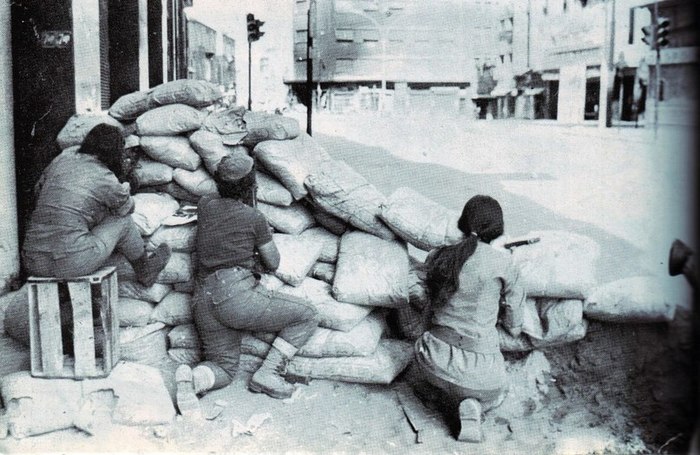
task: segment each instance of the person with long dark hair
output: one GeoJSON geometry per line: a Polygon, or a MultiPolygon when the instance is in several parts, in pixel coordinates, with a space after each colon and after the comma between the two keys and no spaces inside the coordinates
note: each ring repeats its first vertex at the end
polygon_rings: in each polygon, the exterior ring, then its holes
{"type": "Polygon", "coordinates": [[[162,244],[152,253],[148,253],[138,230],[130,215],[134,209],[134,201],[130,194],[130,184],[119,182],[124,176],[125,141],[119,129],[111,125],[99,124],[90,130],[78,150],[65,150],[53,160],[45,170],[37,185],[37,200],[26,231],[22,254],[25,269],[33,276],[65,278],[88,275],[103,267],[114,251],[123,254],[133,267],[138,281],[146,286],[152,286],[170,258],[171,252],[168,245],[162,244]]]}
{"type": "Polygon", "coordinates": [[[182,364],[176,372],[177,391],[176,398],[181,414],[193,417],[202,416],[197,395],[228,385],[236,374],[239,366],[241,341],[244,331],[276,332],[277,336],[261,367],[251,377],[248,387],[252,392],[261,392],[278,399],[290,397],[295,388],[283,375],[286,364],[312,335],[318,324],[316,308],[304,300],[287,298],[269,291],[260,281],[264,271],[272,272],[279,266],[280,256],[269,225],[263,214],[254,207],[256,183],[252,157],[230,155],[222,159],[214,175],[219,194],[206,195],[198,202],[198,227],[196,237],[197,258],[195,291],[192,305],[195,323],[201,340],[205,361],[192,368],[182,364]]]}
{"type": "Polygon", "coordinates": [[[518,283],[518,273],[508,253],[493,247],[489,244],[504,233],[503,213],[499,203],[489,196],[478,195],[471,198],[465,205],[457,226],[466,236],[460,243],[433,250],[426,259],[426,282],[431,302],[430,309],[432,313],[430,328],[415,342],[415,359],[424,387],[417,388],[417,392],[431,390],[452,409],[457,409],[460,426],[458,440],[476,442],[482,441],[481,424],[482,412],[493,408],[501,403],[507,390],[507,382],[504,359],[499,348],[499,337],[496,325],[501,311],[503,324],[512,335],[519,336],[522,327],[524,294],[518,283]]]}

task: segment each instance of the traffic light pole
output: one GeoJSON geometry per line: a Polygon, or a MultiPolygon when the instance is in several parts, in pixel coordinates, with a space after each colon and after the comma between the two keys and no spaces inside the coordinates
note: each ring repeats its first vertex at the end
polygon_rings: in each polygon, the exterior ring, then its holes
{"type": "Polygon", "coordinates": [[[312,134],[312,114],[313,92],[313,65],[311,55],[312,42],[313,38],[312,33],[312,7],[313,1],[310,1],[307,13],[307,43],[306,66],[306,80],[307,102],[307,125],[306,132],[310,137],[312,134]]]}
{"type": "MultiPolygon", "coordinates": [[[[656,78],[655,83],[654,116],[654,138],[656,139],[657,135],[658,125],[658,114],[660,97],[661,83],[660,46],[657,42],[655,48],[656,52],[655,71],[656,78]]],[[[658,1],[654,1],[654,15],[653,19],[655,23],[658,21],[659,15],[658,5],[658,1]]]]}
{"type": "Polygon", "coordinates": [[[251,77],[252,57],[251,53],[252,45],[251,41],[249,39],[248,44],[248,110],[253,110],[251,109],[252,105],[252,96],[251,98],[252,92],[251,88],[252,82],[251,77]]]}

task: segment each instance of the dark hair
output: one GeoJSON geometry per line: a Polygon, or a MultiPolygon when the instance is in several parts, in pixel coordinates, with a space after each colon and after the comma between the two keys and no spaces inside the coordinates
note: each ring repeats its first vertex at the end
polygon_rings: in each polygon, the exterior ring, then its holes
{"type": "Polygon", "coordinates": [[[217,188],[221,197],[235,199],[240,201],[248,205],[253,206],[253,202],[255,198],[255,194],[257,186],[255,169],[254,168],[247,174],[241,178],[234,181],[223,179],[218,171],[214,175],[217,188]]]}
{"type": "Polygon", "coordinates": [[[78,152],[95,156],[104,164],[121,180],[124,176],[125,141],[119,128],[105,124],[99,124],[92,128],[83,141],[78,152]]]}
{"type": "Polygon", "coordinates": [[[457,291],[459,280],[459,275],[465,263],[476,249],[478,239],[488,243],[503,234],[504,229],[502,209],[497,201],[489,196],[477,195],[468,200],[458,221],[458,227],[468,237],[459,243],[441,248],[432,253],[427,260],[427,273],[426,282],[432,301],[437,304],[443,303],[457,291]]]}

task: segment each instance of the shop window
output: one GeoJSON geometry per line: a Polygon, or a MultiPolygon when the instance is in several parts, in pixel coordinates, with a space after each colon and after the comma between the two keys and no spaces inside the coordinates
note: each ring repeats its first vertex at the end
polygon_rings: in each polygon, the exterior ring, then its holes
{"type": "Polygon", "coordinates": [[[336,41],[339,42],[352,42],[354,39],[354,31],[350,29],[336,29],[335,31],[336,41]]]}

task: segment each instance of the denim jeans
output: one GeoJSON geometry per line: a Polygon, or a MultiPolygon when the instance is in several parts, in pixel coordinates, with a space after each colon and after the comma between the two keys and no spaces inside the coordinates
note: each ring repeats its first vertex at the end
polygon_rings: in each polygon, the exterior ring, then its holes
{"type": "Polygon", "coordinates": [[[303,346],[313,333],[318,325],[317,309],[312,305],[301,299],[293,299],[277,295],[259,285],[251,271],[238,267],[216,271],[197,283],[193,300],[193,309],[195,324],[199,333],[207,366],[213,370],[216,378],[214,388],[218,388],[230,383],[238,368],[240,356],[240,347],[243,331],[278,332],[278,336],[297,348],[303,346]]]}
{"type": "Polygon", "coordinates": [[[91,245],[86,249],[80,251],[59,253],[28,251],[23,251],[23,258],[27,271],[32,275],[65,278],[88,275],[102,267],[114,251],[121,253],[131,262],[141,257],[145,250],[144,242],[135,224],[129,216],[119,217],[111,216],[106,218],[90,232],[86,235],[91,245]]]}

